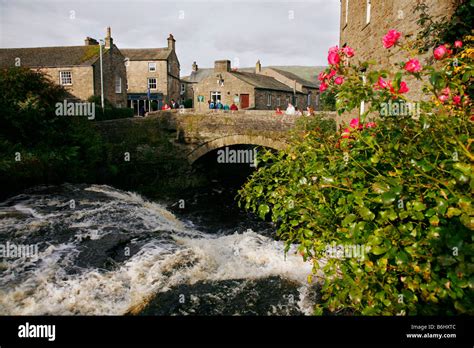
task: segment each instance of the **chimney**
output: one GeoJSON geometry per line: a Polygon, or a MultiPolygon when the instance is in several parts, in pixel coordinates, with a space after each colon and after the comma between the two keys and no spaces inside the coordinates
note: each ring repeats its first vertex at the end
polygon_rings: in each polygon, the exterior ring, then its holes
{"type": "Polygon", "coordinates": [[[171,33],[170,35],[169,33],[169,36],[167,40],[168,42],[168,49],[170,49],[174,50],[175,48],[175,41],[176,41],[171,33]]]}
{"type": "Polygon", "coordinates": [[[198,64],[197,66],[196,61],[194,61],[192,65],[192,71],[195,72],[198,70],[198,64]]]}
{"type": "Polygon", "coordinates": [[[99,44],[98,41],[90,37],[86,37],[86,39],[84,41],[86,46],[97,45],[99,44]]]}
{"type": "Polygon", "coordinates": [[[113,40],[111,36],[111,28],[109,27],[107,27],[107,33],[105,39],[105,48],[106,48],[110,49],[113,45],[113,40]]]}
{"type": "Polygon", "coordinates": [[[255,73],[258,74],[262,73],[261,72],[261,64],[259,59],[256,63],[255,73]]]}
{"type": "Polygon", "coordinates": [[[230,60],[216,60],[215,63],[214,71],[217,72],[230,72],[231,70],[231,64],[230,60]]]}

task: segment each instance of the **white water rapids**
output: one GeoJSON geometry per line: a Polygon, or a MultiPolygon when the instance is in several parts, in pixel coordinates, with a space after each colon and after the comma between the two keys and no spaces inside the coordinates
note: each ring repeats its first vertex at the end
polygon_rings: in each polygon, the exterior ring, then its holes
{"type": "Polygon", "coordinates": [[[285,257],[283,242],[276,241],[251,230],[245,232],[224,235],[204,233],[197,230],[188,221],[181,221],[160,204],[147,201],[137,194],[118,190],[105,185],[79,186],[68,185],[61,193],[28,193],[11,198],[0,205],[0,243],[39,244],[38,258],[0,258],[0,315],[69,315],[73,314],[94,315],[122,315],[142,306],[155,295],[183,284],[192,285],[200,281],[218,281],[238,279],[252,280],[277,276],[297,284],[299,296],[295,305],[302,314],[311,314],[314,303],[306,277],[311,273],[311,264],[303,262],[302,258],[291,249],[285,257]],[[74,199],[75,207],[70,207],[70,199],[74,199]],[[102,265],[109,261],[112,266],[108,268],[102,265]],[[133,250],[128,257],[126,250],[133,250]],[[106,252],[110,255],[101,257],[106,252]]]}

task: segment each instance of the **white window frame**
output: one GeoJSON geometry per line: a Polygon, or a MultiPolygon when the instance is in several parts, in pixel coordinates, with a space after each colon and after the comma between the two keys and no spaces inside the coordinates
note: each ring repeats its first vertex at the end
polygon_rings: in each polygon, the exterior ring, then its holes
{"type": "Polygon", "coordinates": [[[366,0],[366,24],[369,24],[371,19],[371,0],[366,0]]]}
{"type": "Polygon", "coordinates": [[[219,91],[211,91],[210,97],[211,95],[211,101],[215,102],[216,104],[218,100],[220,100],[222,104],[222,93],[219,91]],[[214,98],[215,96],[215,100],[214,98]]]}
{"type": "Polygon", "coordinates": [[[185,86],[185,84],[183,83],[181,83],[181,90],[180,88],[181,94],[184,94],[186,89],[185,86]]]}
{"type": "Polygon", "coordinates": [[[270,106],[271,108],[272,104],[272,95],[271,93],[267,93],[267,106],[270,106]]]}
{"type": "Polygon", "coordinates": [[[122,92],[122,78],[120,76],[116,76],[115,81],[115,93],[117,94],[121,94],[122,92]]]}
{"type": "Polygon", "coordinates": [[[72,75],[72,71],[70,70],[64,70],[59,72],[60,85],[64,85],[66,86],[71,85],[73,84],[72,75]],[[66,79],[70,80],[70,82],[66,83],[63,81],[66,79]],[[69,76],[67,77],[63,76],[63,74],[69,74],[69,76]]]}
{"type": "Polygon", "coordinates": [[[149,88],[151,90],[156,90],[157,88],[157,78],[153,77],[149,77],[148,79],[147,77],[147,88],[149,88]],[[153,83],[155,86],[153,89],[151,86],[153,83]],[[151,80],[154,80],[154,83],[151,82],[151,80]]]}
{"type": "Polygon", "coordinates": [[[281,106],[281,98],[278,96],[276,99],[276,106],[279,107],[281,106]]]}
{"type": "Polygon", "coordinates": [[[156,62],[148,62],[148,71],[151,72],[156,72],[157,68],[157,66],[156,62]]]}

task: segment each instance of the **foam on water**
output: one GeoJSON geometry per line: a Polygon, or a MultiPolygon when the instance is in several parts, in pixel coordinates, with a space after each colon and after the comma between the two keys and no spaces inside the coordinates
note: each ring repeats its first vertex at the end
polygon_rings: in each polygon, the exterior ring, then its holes
{"type": "MultiPolygon", "coordinates": [[[[0,269],[0,313],[15,315],[66,314],[108,315],[123,314],[142,306],[156,293],[166,291],[179,284],[191,284],[204,280],[259,279],[277,275],[300,284],[300,306],[303,312],[310,314],[311,301],[303,299],[307,293],[306,277],[311,271],[311,264],[305,262],[291,250],[285,258],[283,243],[249,230],[241,234],[225,235],[212,235],[195,230],[191,225],[179,220],[160,204],[146,201],[139,195],[121,191],[102,185],[93,185],[83,190],[107,196],[98,204],[93,204],[94,197],[90,201],[82,197],[76,209],[64,209],[55,211],[55,221],[48,221],[50,229],[59,220],[63,229],[74,231],[66,242],[46,241],[37,259],[4,259],[0,269]],[[146,241],[135,254],[117,265],[114,269],[106,270],[92,267],[70,272],[81,250],[81,240],[86,237],[99,239],[117,230],[130,231],[147,237],[146,241]],[[172,238],[159,238],[166,233],[172,238]]],[[[53,196],[48,200],[44,195],[40,197],[31,196],[21,202],[20,209],[28,214],[27,218],[0,219],[0,236],[15,232],[8,237],[35,235],[41,229],[45,230],[43,208],[63,206],[65,201],[53,196]],[[36,207],[41,197],[42,207],[36,207]],[[40,219],[43,224],[35,224],[40,219]]]]}

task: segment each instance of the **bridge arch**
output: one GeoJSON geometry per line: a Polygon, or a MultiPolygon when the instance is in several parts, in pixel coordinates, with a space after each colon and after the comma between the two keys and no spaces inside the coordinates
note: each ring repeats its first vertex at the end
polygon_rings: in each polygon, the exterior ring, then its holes
{"type": "Polygon", "coordinates": [[[278,150],[282,150],[288,147],[288,143],[280,140],[277,140],[262,136],[248,135],[229,135],[212,140],[202,144],[189,153],[187,156],[189,163],[192,164],[198,159],[208,153],[214,150],[227,146],[238,145],[240,144],[261,146],[278,150]]]}

